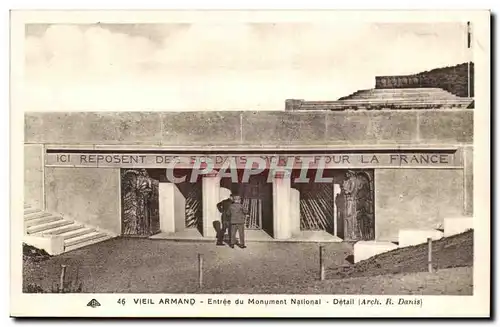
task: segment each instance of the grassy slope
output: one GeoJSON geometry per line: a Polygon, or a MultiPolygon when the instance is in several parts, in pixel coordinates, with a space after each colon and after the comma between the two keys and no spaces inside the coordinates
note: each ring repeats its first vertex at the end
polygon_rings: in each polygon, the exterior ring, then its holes
{"type": "MultiPolygon", "coordinates": [[[[327,271],[327,277],[332,279],[375,276],[378,275],[427,271],[428,267],[428,249],[427,244],[420,244],[420,245],[402,248],[381,254],[353,265],[334,268],[327,271]]],[[[473,231],[469,231],[464,233],[439,240],[433,242],[433,251],[432,255],[435,266],[439,269],[458,267],[468,267],[473,265],[473,231]]]]}

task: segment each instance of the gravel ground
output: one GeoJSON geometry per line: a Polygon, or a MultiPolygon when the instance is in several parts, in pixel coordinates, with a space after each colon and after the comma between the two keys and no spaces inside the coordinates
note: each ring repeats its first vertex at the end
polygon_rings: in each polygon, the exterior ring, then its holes
{"type": "Polygon", "coordinates": [[[123,238],[114,239],[57,256],[35,260],[25,260],[24,271],[24,285],[38,285],[45,290],[51,290],[58,281],[62,263],[67,266],[68,281],[83,282],[82,292],[95,293],[121,292],[140,293],[189,293],[198,292],[198,253],[203,255],[204,287],[202,292],[213,293],[230,293],[363,294],[472,294],[472,268],[443,268],[472,266],[472,233],[467,233],[435,243],[435,256],[439,270],[436,274],[414,273],[426,270],[425,246],[412,247],[386,253],[354,265],[349,263],[353,244],[343,243],[323,244],[325,248],[325,262],[327,281],[318,282],[319,264],[319,245],[312,243],[249,243],[246,249],[218,247],[211,243],[177,242],[173,241],[123,238]]]}
{"type": "MultiPolygon", "coordinates": [[[[202,253],[204,261],[204,284],[208,288],[221,290],[241,286],[250,291],[254,285],[272,285],[278,283],[295,283],[312,281],[318,277],[319,245],[310,243],[249,243],[246,249],[223,247],[217,247],[211,243],[178,242],[162,240],[134,239],[118,238],[53,257],[40,262],[25,264],[24,276],[25,284],[32,283],[39,284],[44,289],[51,289],[58,280],[62,263],[67,265],[67,277],[73,280],[77,274],[83,283],[83,292],[129,292],[174,293],[197,292],[198,264],[197,254],[202,253]]],[[[325,263],[327,267],[347,264],[346,257],[352,253],[352,245],[344,243],[330,243],[324,245],[326,254],[325,263]]]]}

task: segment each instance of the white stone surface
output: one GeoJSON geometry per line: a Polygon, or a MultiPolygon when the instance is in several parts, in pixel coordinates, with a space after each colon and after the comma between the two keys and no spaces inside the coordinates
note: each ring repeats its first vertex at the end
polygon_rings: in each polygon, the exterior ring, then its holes
{"type": "Polygon", "coordinates": [[[58,255],[64,252],[64,238],[60,236],[49,236],[51,237],[46,236],[42,237],[43,236],[36,236],[24,235],[23,242],[36,248],[44,250],[50,255],[58,255]]]}
{"type": "Polygon", "coordinates": [[[399,247],[397,245],[391,242],[375,241],[360,241],[354,244],[354,262],[356,263],[369,258],[378,254],[394,250],[399,247]]]}
{"type": "Polygon", "coordinates": [[[290,206],[290,198],[291,182],[289,177],[274,177],[273,180],[273,238],[277,239],[287,239],[291,238],[291,231],[290,206]]]}
{"type": "Polygon", "coordinates": [[[296,235],[300,234],[301,230],[300,229],[300,194],[299,190],[292,188],[291,187],[290,194],[290,213],[291,229],[291,233],[292,235],[296,235]]]}
{"type": "Polygon", "coordinates": [[[219,194],[219,201],[221,201],[229,198],[231,194],[231,190],[223,187],[220,187],[219,194]]]}
{"type": "Polygon", "coordinates": [[[202,182],[202,199],[203,221],[203,237],[214,237],[216,234],[213,223],[220,220],[220,214],[217,208],[217,204],[220,198],[220,178],[217,176],[210,176],[208,175],[203,177],[202,182]]]}
{"type": "Polygon", "coordinates": [[[159,206],[160,226],[160,230],[166,233],[177,232],[185,229],[185,198],[175,183],[159,183],[159,206]]]}
{"type": "Polygon", "coordinates": [[[448,218],[444,219],[444,236],[446,237],[458,234],[460,234],[470,229],[473,229],[473,218],[471,217],[458,217],[456,218],[448,218]]]}
{"type": "Polygon", "coordinates": [[[433,229],[429,229],[425,230],[421,229],[400,229],[399,232],[398,243],[399,241],[399,247],[404,247],[416,245],[426,243],[428,238],[432,238],[434,240],[440,240],[443,236],[443,232],[433,229]]]}
{"type": "Polygon", "coordinates": [[[337,195],[341,193],[341,191],[340,184],[333,184],[333,199],[334,213],[333,217],[334,221],[334,235],[337,236],[339,235],[338,216],[338,209],[336,203],[336,199],[337,195]]]}

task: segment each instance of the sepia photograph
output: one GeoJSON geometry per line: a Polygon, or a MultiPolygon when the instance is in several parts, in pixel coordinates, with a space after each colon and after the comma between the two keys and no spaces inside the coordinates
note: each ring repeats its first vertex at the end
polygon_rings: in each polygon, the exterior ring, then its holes
{"type": "Polygon", "coordinates": [[[425,296],[459,296],[466,299],[477,295],[475,281],[478,219],[489,222],[489,216],[476,217],[475,178],[478,151],[490,151],[476,148],[477,114],[489,116],[488,98],[480,100],[475,65],[490,55],[476,38],[474,19],[460,19],[391,21],[383,19],[303,20],[264,20],[208,19],[146,23],[67,22],[30,22],[22,25],[23,40],[22,101],[19,145],[15,145],[22,155],[23,205],[21,214],[10,218],[22,224],[22,230],[14,230],[22,247],[22,294],[44,296],[85,295],[86,310],[105,310],[102,298],[91,294],[135,294],[129,302],[116,296],[113,305],[193,305],[196,295],[290,295],[286,298],[248,298],[244,304],[272,308],[281,304],[311,307],[320,305],[422,307],[425,296]],[[395,296],[363,302],[348,295],[395,296]]]}

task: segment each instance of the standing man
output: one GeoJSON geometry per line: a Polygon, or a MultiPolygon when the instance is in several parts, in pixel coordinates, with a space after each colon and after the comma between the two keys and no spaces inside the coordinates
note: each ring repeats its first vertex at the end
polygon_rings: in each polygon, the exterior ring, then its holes
{"type": "Polygon", "coordinates": [[[224,244],[224,237],[226,233],[228,230],[230,235],[231,226],[230,217],[230,210],[229,212],[230,207],[233,202],[233,195],[231,194],[232,195],[228,198],[218,203],[217,206],[218,209],[221,214],[221,226],[219,230],[217,232],[217,245],[219,246],[223,246],[224,244]]]}
{"type": "Polygon", "coordinates": [[[236,243],[236,231],[238,231],[239,241],[238,247],[242,248],[246,248],[245,241],[245,237],[244,233],[246,217],[248,216],[248,212],[244,208],[241,202],[241,198],[239,195],[235,195],[232,202],[229,207],[230,219],[231,224],[230,231],[231,238],[230,243],[230,247],[233,248],[236,243]]]}

